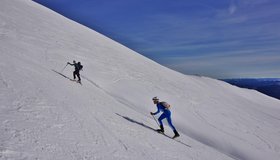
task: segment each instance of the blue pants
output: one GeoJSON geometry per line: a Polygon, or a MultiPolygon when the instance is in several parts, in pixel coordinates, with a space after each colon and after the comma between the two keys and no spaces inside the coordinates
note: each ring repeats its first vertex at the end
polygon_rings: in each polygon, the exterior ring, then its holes
{"type": "Polygon", "coordinates": [[[172,129],[173,131],[176,130],[172,123],[171,116],[171,112],[168,110],[167,110],[162,114],[161,115],[158,119],[158,120],[160,124],[160,125],[164,125],[163,124],[162,120],[165,118],[166,118],[169,125],[172,129]]]}

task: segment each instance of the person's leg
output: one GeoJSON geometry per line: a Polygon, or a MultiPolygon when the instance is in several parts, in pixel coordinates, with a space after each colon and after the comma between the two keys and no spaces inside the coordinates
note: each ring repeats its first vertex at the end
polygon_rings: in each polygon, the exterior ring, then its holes
{"type": "Polygon", "coordinates": [[[174,138],[181,136],[179,134],[172,123],[171,117],[171,113],[167,118],[168,123],[169,125],[172,129],[174,133],[173,139],[174,138]]]}
{"type": "Polygon", "coordinates": [[[77,72],[78,81],[80,82],[81,80],[79,72],[77,72]]]}
{"type": "Polygon", "coordinates": [[[173,124],[172,123],[171,116],[168,116],[167,119],[167,121],[170,127],[171,127],[173,131],[176,130],[173,124]]]}
{"type": "Polygon", "coordinates": [[[74,81],[76,78],[76,72],[74,70],[73,75],[74,81]]]}
{"type": "Polygon", "coordinates": [[[162,120],[167,117],[166,116],[164,113],[158,118],[158,120],[160,125],[160,129],[159,129],[156,131],[163,132],[164,132],[164,129],[162,120]]]}
{"type": "Polygon", "coordinates": [[[166,116],[164,113],[162,114],[161,115],[158,119],[160,125],[164,125],[163,124],[162,120],[167,117],[166,116]]]}

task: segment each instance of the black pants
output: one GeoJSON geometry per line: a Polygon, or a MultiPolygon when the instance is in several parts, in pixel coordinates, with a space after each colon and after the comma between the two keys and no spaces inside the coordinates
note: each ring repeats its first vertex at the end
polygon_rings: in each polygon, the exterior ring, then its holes
{"type": "Polygon", "coordinates": [[[78,81],[81,81],[79,71],[77,70],[73,72],[73,76],[75,80],[77,75],[78,78],[78,81]]]}

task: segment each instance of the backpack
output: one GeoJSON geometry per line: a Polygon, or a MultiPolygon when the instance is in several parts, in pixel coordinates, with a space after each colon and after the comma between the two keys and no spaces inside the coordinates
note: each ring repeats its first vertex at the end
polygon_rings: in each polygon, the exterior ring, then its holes
{"type": "Polygon", "coordinates": [[[79,70],[82,70],[83,66],[81,65],[79,65],[79,70]]]}
{"type": "Polygon", "coordinates": [[[161,102],[159,103],[167,109],[170,109],[171,105],[166,102],[161,102]]]}

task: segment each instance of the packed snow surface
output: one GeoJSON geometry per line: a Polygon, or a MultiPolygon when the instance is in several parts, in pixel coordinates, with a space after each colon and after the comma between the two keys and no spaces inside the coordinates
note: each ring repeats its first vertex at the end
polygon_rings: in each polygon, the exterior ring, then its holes
{"type": "MultiPolygon", "coordinates": [[[[232,160],[280,160],[280,101],[251,90],[241,89],[211,78],[184,75],[162,66],[148,59],[120,44],[94,31],[68,19],[30,0],[1,0],[0,13],[0,159],[7,160],[13,159],[74,160],[90,160],[94,159],[111,160],[141,160],[145,159],[154,160],[232,160]],[[151,99],[157,95],[162,100],[171,104],[172,119],[175,126],[181,135],[176,141],[157,133],[153,130],[158,128],[157,124],[149,113],[157,110],[151,99]],[[67,62],[72,62],[72,60],[80,61],[84,67],[82,73],[82,85],[69,80],[72,76],[73,67],[69,65],[63,70],[67,62]]],[[[165,128],[167,136],[173,136],[171,129],[165,124],[165,128]]]]}

